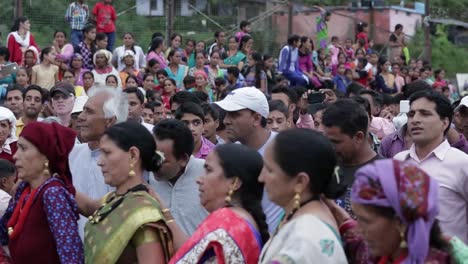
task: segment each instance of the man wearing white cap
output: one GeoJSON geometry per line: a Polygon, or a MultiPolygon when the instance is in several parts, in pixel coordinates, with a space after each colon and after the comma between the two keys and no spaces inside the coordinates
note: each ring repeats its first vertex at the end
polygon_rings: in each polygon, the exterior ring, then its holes
{"type": "MultiPolygon", "coordinates": [[[[263,156],[266,147],[274,138],[278,134],[275,132],[271,132],[266,129],[266,119],[269,113],[269,108],[267,99],[263,93],[258,89],[254,87],[247,87],[237,89],[231,92],[221,101],[214,102],[220,107],[227,112],[223,121],[226,127],[226,132],[227,136],[232,143],[238,141],[244,145],[257,150],[263,156]]],[[[279,222],[282,213],[282,209],[267,198],[266,191],[262,201],[262,206],[266,216],[270,233],[275,230],[279,222]]]]}
{"type": "Polygon", "coordinates": [[[454,113],[454,117],[453,122],[457,131],[462,134],[468,139],[468,96],[465,96],[465,97],[461,99],[460,104],[455,108],[454,113]]]}

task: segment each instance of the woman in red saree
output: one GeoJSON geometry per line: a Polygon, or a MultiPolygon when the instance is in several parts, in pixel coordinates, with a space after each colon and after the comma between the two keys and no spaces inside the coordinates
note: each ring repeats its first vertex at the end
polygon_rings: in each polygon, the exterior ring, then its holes
{"type": "Polygon", "coordinates": [[[269,237],[265,216],[262,210],[261,203],[263,192],[263,184],[257,181],[263,165],[261,156],[255,151],[239,144],[227,144],[218,147],[206,157],[205,169],[206,174],[198,178],[201,204],[211,213],[193,234],[182,246],[169,263],[257,263],[263,245],[269,237]]]}

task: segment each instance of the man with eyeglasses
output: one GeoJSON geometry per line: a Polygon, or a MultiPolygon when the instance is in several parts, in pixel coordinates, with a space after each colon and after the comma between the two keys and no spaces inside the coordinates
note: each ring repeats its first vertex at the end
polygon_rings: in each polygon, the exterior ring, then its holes
{"type": "Polygon", "coordinates": [[[73,108],[75,100],[75,90],[73,86],[67,83],[59,82],[52,88],[50,92],[50,96],[52,104],[52,108],[54,111],[58,119],[60,124],[69,128],[71,124],[71,115],[73,108]]]}
{"type": "Polygon", "coordinates": [[[213,143],[206,139],[202,136],[204,128],[204,113],[202,107],[198,104],[191,102],[185,102],[176,109],[175,115],[175,119],[180,120],[189,128],[192,134],[194,141],[194,147],[193,154],[195,158],[205,159],[208,155],[215,147],[213,143]]]}

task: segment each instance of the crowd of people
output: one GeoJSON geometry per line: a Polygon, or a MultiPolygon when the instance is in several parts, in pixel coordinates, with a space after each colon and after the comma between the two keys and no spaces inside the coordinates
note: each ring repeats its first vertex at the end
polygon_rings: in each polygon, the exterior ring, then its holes
{"type": "Polygon", "coordinates": [[[30,21],[24,17],[17,18],[5,46],[0,48],[0,81],[3,104],[0,108],[0,189],[0,263],[397,263],[468,263],[468,96],[460,95],[445,77],[444,69],[433,70],[427,62],[410,58],[402,25],[397,25],[389,38],[389,58],[377,52],[367,34],[368,23],[357,23],[355,39],[341,39],[327,34],[333,15],[322,7],[315,36],[290,36],[278,54],[269,55],[255,49],[252,24],[241,21],[239,31],[232,36],[217,31],[211,44],[184,38],[179,34],[170,35],[168,48],[164,34],[155,32],[147,48],[138,47],[132,31],[122,34],[122,46],[116,47],[116,14],[111,0],[102,0],[91,11],[83,0],[71,2],[64,15],[71,29],[56,31],[47,47],[40,47],[35,43],[30,21]]]}

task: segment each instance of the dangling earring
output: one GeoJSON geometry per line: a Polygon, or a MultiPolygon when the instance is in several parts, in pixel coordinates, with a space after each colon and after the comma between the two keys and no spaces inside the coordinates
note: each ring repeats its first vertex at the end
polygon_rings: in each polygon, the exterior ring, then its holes
{"type": "Polygon", "coordinates": [[[300,208],[300,194],[297,192],[294,197],[294,209],[297,210],[300,208]]]}
{"type": "Polygon", "coordinates": [[[48,161],[47,160],[44,164],[44,169],[43,174],[47,177],[51,176],[50,175],[50,173],[48,161]]]}
{"type": "Polygon", "coordinates": [[[232,188],[228,191],[227,197],[226,195],[225,201],[227,204],[231,204],[232,200],[232,196],[233,192],[234,192],[232,188]]]}
{"type": "Polygon", "coordinates": [[[134,170],[134,166],[133,162],[130,162],[130,167],[129,176],[132,177],[136,176],[136,174],[134,170]]]}
{"type": "Polygon", "coordinates": [[[403,248],[407,248],[407,243],[405,237],[405,229],[404,227],[401,231],[400,229],[400,238],[401,236],[400,248],[405,249],[403,248]]]}

